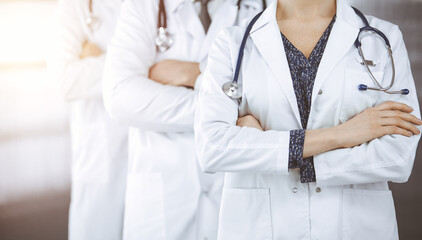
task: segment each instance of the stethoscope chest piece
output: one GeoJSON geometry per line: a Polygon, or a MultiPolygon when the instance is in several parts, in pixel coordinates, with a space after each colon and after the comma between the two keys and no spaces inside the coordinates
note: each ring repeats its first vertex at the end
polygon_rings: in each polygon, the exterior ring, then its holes
{"type": "Polygon", "coordinates": [[[155,40],[156,45],[159,52],[164,52],[170,48],[174,42],[171,35],[167,30],[165,27],[159,27],[157,30],[157,34],[155,40]]]}
{"type": "Polygon", "coordinates": [[[226,82],[222,87],[224,93],[229,97],[233,99],[237,99],[241,98],[242,94],[242,86],[239,84],[235,82],[226,82]]]}

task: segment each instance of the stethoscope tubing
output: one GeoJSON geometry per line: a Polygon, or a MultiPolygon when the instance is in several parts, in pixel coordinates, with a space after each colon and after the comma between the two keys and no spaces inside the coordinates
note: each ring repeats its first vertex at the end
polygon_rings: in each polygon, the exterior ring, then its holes
{"type": "MultiPolygon", "coordinates": [[[[398,94],[405,95],[409,94],[409,89],[403,89],[396,91],[388,91],[393,87],[395,80],[395,65],[390,43],[388,39],[384,33],[377,29],[370,26],[368,21],[364,15],[357,9],[353,7],[353,9],[357,15],[361,18],[365,26],[359,29],[359,32],[354,44],[357,49],[365,67],[371,78],[377,87],[369,87],[365,84],[361,84],[358,86],[358,90],[363,91],[369,90],[380,91],[384,92],[388,94],[398,94]],[[385,42],[391,62],[392,72],[392,78],[390,83],[386,88],[381,85],[373,74],[370,68],[362,50],[362,44],[360,38],[361,33],[365,31],[371,31],[380,36],[385,42]]],[[[238,83],[239,74],[243,58],[244,50],[247,39],[254,24],[263,12],[259,12],[251,21],[247,27],[244,34],[239,50],[238,57],[233,80],[224,84],[222,87],[223,92],[225,92],[227,96],[233,99],[241,98],[241,84],[238,83]]]]}
{"type": "Polygon", "coordinates": [[[251,20],[251,22],[250,23],[245,30],[248,34],[244,34],[240,47],[240,52],[239,50],[237,61],[234,78],[232,82],[234,83],[238,83],[239,73],[240,75],[240,70],[243,58],[245,46],[248,37],[249,37],[249,33],[251,30],[254,24],[262,14],[263,12],[263,11],[259,13],[251,20]]]}
{"type": "Polygon", "coordinates": [[[90,14],[93,14],[93,0],[89,0],[89,10],[90,14]]]}
{"type": "Polygon", "coordinates": [[[166,29],[167,27],[167,17],[165,7],[164,0],[160,0],[159,3],[159,9],[158,20],[158,24],[157,29],[162,28],[166,29]]]}
{"type": "Polygon", "coordinates": [[[407,95],[410,91],[407,89],[403,89],[396,91],[389,91],[393,86],[395,82],[395,64],[393,54],[389,40],[383,32],[376,28],[370,26],[368,21],[364,15],[357,9],[353,7],[353,9],[357,15],[361,18],[365,26],[359,29],[359,32],[354,44],[358,51],[364,65],[371,78],[377,87],[369,87],[364,84],[360,84],[357,88],[361,91],[371,90],[384,92],[388,94],[398,94],[407,95]],[[387,48],[390,60],[392,69],[392,77],[390,83],[387,87],[383,87],[375,77],[372,72],[367,62],[364,54],[361,47],[362,45],[360,38],[361,32],[372,31],[383,39],[387,48]]]}

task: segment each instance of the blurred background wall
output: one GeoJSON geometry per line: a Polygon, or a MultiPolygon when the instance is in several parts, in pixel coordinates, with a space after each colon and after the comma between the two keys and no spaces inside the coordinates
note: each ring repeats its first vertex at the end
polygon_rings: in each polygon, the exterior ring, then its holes
{"type": "Polygon", "coordinates": [[[6,0],[0,0],[0,236],[0,240],[41,239],[66,239],[67,231],[67,210],[69,202],[70,180],[70,144],[68,130],[68,118],[66,106],[61,97],[58,82],[47,75],[45,60],[49,54],[51,43],[56,1],[38,0],[28,1],[6,0]]]}
{"type": "MultiPolygon", "coordinates": [[[[29,239],[56,240],[67,239],[67,213],[70,194],[70,152],[67,107],[61,98],[57,80],[51,78],[46,71],[45,60],[50,50],[56,0],[0,0],[0,240],[14,240],[29,239]]],[[[365,13],[399,24],[402,31],[408,50],[419,95],[422,100],[422,0],[348,0],[365,13]]],[[[408,240],[422,239],[422,206],[422,189],[419,185],[422,181],[422,148],[418,152],[412,176],[407,184],[391,184],[394,195],[401,239],[408,240]]]]}

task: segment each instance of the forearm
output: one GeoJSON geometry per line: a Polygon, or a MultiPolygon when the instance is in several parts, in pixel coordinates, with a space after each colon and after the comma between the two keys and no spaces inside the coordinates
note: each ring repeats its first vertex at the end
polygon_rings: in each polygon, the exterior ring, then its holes
{"type": "Polygon", "coordinates": [[[99,56],[90,58],[82,59],[71,61],[65,63],[65,61],[56,68],[57,76],[60,80],[61,84],[61,90],[64,97],[67,101],[85,99],[100,98],[102,95],[102,81],[104,62],[104,54],[99,56]]]}
{"type": "Polygon", "coordinates": [[[54,40],[52,46],[54,50],[47,60],[47,66],[53,77],[59,82],[62,93],[65,99],[69,101],[82,99],[95,98],[100,98],[102,93],[101,89],[102,76],[105,54],[95,57],[88,57],[84,59],[80,59],[80,55],[83,50],[83,45],[86,40],[86,34],[81,27],[79,20],[80,13],[79,9],[79,5],[70,0],[64,0],[59,2],[56,18],[54,40]]]}
{"type": "Polygon", "coordinates": [[[399,182],[406,182],[409,177],[411,172],[420,135],[416,135],[410,138],[398,135],[387,135],[380,138],[376,138],[371,141],[352,148],[341,148],[323,153],[314,156],[314,162],[318,186],[328,185],[333,186],[339,185],[357,184],[388,181],[399,182]]]}
{"type": "Polygon", "coordinates": [[[149,73],[149,78],[154,81],[161,84],[165,85],[178,86],[182,86],[190,88],[194,88],[195,84],[197,78],[200,73],[199,68],[199,63],[175,60],[170,59],[166,59],[155,64],[150,68],[149,73]]]}
{"type": "Polygon", "coordinates": [[[336,133],[336,127],[319,129],[310,130],[306,130],[304,145],[303,152],[303,158],[309,157],[336,149],[341,147],[341,140],[336,133]]]}
{"type": "Polygon", "coordinates": [[[111,116],[124,125],[135,127],[151,131],[160,132],[189,132],[193,131],[193,121],[196,104],[197,92],[183,87],[178,87],[162,85],[142,76],[134,75],[132,77],[124,78],[114,85],[108,86],[112,82],[110,78],[120,78],[113,73],[120,72],[116,70],[110,71],[106,71],[106,75],[104,79],[104,95],[105,105],[111,116]]]}

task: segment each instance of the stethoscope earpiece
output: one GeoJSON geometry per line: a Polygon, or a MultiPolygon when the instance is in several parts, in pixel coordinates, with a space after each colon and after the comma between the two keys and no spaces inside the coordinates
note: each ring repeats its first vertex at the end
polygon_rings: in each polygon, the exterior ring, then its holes
{"type": "Polygon", "coordinates": [[[400,90],[402,95],[408,95],[409,94],[409,90],[407,89],[403,89],[401,90],[400,90]]]}
{"type": "Polygon", "coordinates": [[[390,94],[395,94],[408,95],[410,91],[408,90],[410,89],[402,89],[398,91],[391,91],[374,88],[371,88],[364,84],[360,84],[358,87],[358,90],[361,91],[371,90],[380,91],[390,94]]]}
{"type": "Polygon", "coordinates": [[[358,86],[358,90],[361,91],[366,91],[368,89],[367,85],[363,84],[361,84],[358,86]]]}

